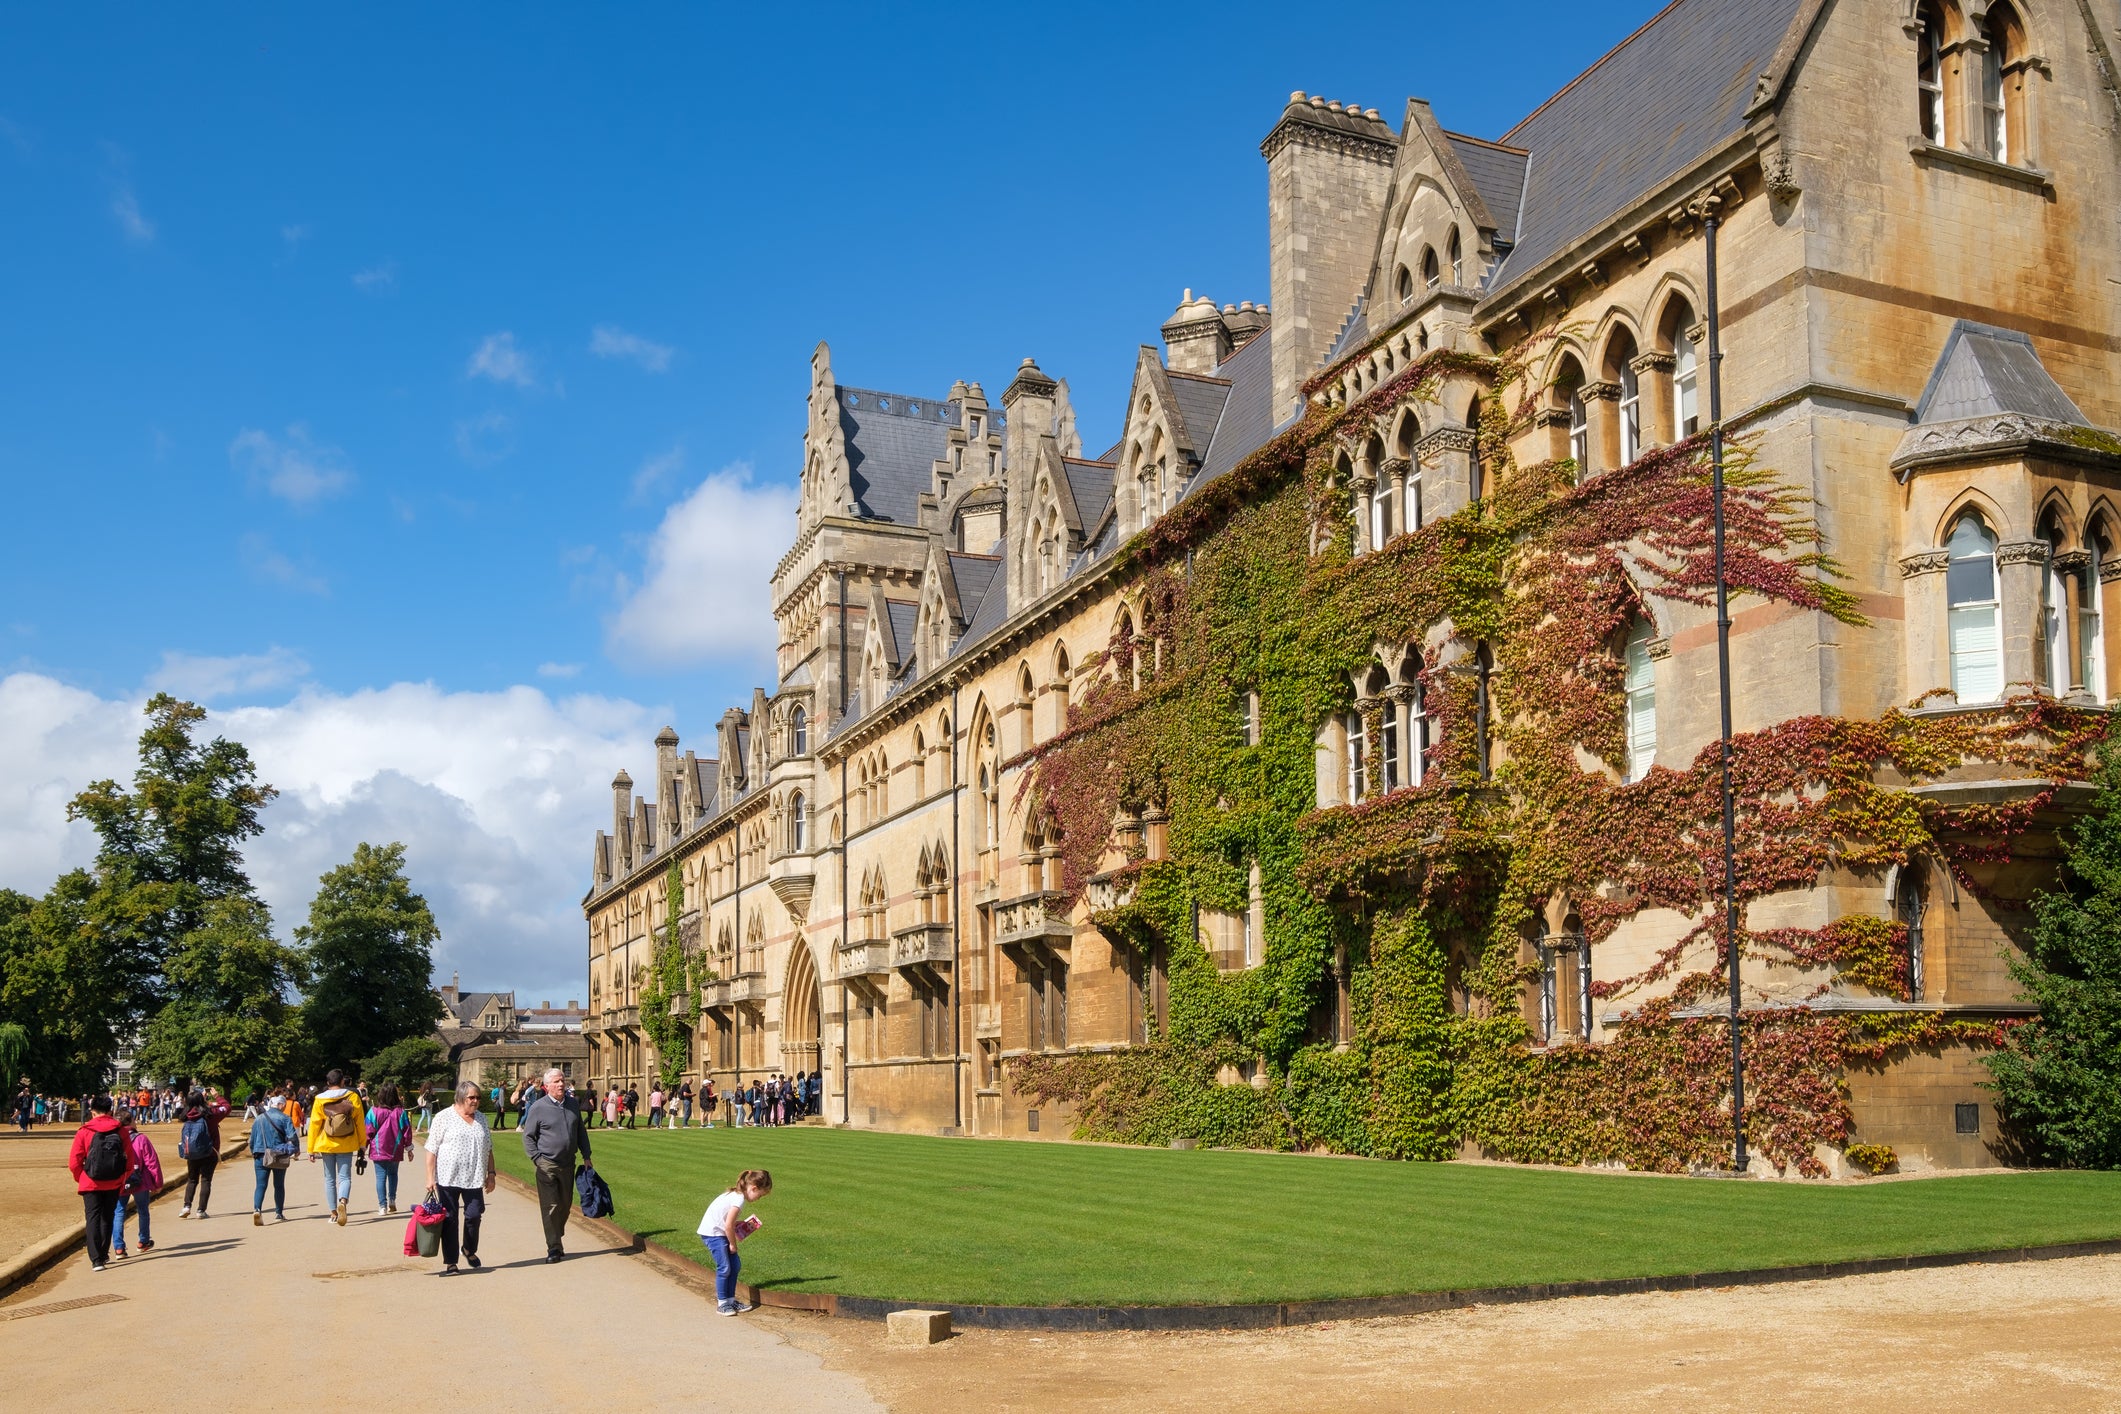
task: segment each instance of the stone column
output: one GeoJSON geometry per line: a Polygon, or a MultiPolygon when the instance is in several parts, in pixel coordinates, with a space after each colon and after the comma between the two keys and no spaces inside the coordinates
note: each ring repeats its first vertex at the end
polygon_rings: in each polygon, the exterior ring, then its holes
{"type": "Polygon", "coordinates": [[[2036,660],[2036,628],[2040,610],[2042,581],[2046,573],[2049,545],[2036,539],[2002,542],[1998,547],[2000,629],[2005,692],[2035,684],[2040,680],[2040,666],[2036,660]]]}
{"type": "Polygon", "coordinates": [[[1444,426],[1420,438],[1413,449],[1421,481],[1424,519],[1431,521],[1450,515],[1472,503],[1474,474],[1473,460],[1477,445],[1476,435],[1471,429],[1444,426]]]}
{"type": "Polygon", "coordinates": [[[1620,436],[1617,406],[1621,391],[1618,383],[1602,381],[1583,384],[1578,391],[1585,406],[1587,418],[1587,464],[1579,469],[1580,478],[1620,466],[1620,436]]]}
{"type": "Polygon", "coordinates": [[[1630,364],[1638,376],[1638,402],[1640,409],[1643,449],[1668,446],[1677,440],[1673,424],[1672,377],[1675,361],[1673,354],[1652,351],[1638,355],[1630,364]]]}
{"type": "Polygon", "coordinates": [[[1541,408],[1534,416],[1534,426],[1547,434],[1547,457],[1556,461],[1569,456],[1569,414],[1567,408],[1541,408]]]}
{"type": "Polygon", "coordinates": [[[1355,527],[1352,542],[1352,553],[1360,555],[1376,548],[1371,542],[1372,500],[1376,484],[1376,478],[1368,460],[1358,461],[1350,482],[1353,498],[1355,527]]]}
{"type": "Polygon", "coordinates": [[[1419,484],[1412,480],[1413,468],[1406,458],[1390,458],[1383,463],[1379,470],[1382,485],[1390,491],[1393,510],[1392,524],[1387,527],[1388,535],[1403,534],[1417,528],[1417,520],[1409,500],[1410,488],[1419,484]]]}
{"type": "Polygon", "coordinates": [[[1900,560],[1904,607],[1904,670],[1903,699],[1951,686],[1948,640],[1948,610],[1945,573],[1948,563],[1948,552],[1938,548],[1909,555],[1900,560]]]}
{"type": "MultiPolygon", "coordinates": [[[[2081,698],[2087,691],[2084,670],[2082,607],[2083,602],[2082,577],[2088,573],[2091,560],[2089,552],[2081,549],[2058,554],[2053,559],[2064,590],[2063,618],[2067,640],[2065,656],[2067,661],[2068,695],[2081,698]]],[[[2064,695],[2063,685],[2055,684],[2057,696],[2064,695]]]]}

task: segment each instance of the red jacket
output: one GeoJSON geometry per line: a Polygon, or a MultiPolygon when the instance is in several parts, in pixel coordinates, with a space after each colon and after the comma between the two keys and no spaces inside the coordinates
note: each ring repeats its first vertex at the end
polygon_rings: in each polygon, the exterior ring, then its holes
{"type": "Polygon", "coordinates": [[[122,1189],[135,1166],[135,1160],[124,1124],[115,1115],[93,1114],[87,1123],[77,1130],[71,1146],[68,1163],[69,1169],[76,1179],[78,1192],[117,1191],[122,1189]],[[117,1130],[126,1141],[120,1145],[124,1160],[124,1169],[117,1178],[103,1181],[91,1180],[85,1173],[85,1157],[92,1134],[117,1130]]]}

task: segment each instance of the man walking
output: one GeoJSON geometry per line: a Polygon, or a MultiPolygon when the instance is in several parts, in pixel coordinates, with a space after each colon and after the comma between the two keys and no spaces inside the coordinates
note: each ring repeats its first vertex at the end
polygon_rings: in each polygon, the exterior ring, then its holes
{"type": "Polygon", "coordinates": [[[542,1090],[522,1111],[518,1126],[526,1155],[533,1162],[549,1263],[559,1262],[564,1255],[562,1241],[575,1193],[575,1157],[578,1152],[584,1167],[590,1163],[590,1146],[579,1112],[567,1104],[564,1072],[555,1066],[544,1073],[542,1090]]]}
{"type": "Polygon", "coordinates": [[[83,1201],[87,1249],[93,1271],[102,1272],[109,1261],[114,1221],[120,1195],[135,1165],[126,1127],[116,1117],[110,1095],[98,1093],[90,1101],[92,1113],[73,1138],[68,1163],[83,1201]]]}

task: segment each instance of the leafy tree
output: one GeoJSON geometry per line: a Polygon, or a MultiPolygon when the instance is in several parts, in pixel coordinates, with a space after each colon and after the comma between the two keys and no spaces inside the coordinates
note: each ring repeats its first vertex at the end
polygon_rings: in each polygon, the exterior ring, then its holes
{"type": "Polygon", "coordinates": [[[674,1087],[690,1060],[693,1004],[702,984],[714,978],[702,959],[688,954],[682,944],[680,920],[684,910],[684,884],[679,862],[673,859],[666,875],[666,921],[658,933],[657,944],[639,996],[640,1025],[654,1047],[662,1088],[674,1087]]]}
{"type": "Polygon", "coordinates": [[[10,1093],[19,1082],[28,1075],[29,1039],[27,1031],[16,1022],[0,1023],[0,1088],[10,1093]]]}
{"type": "Polygon", "coordinates": [[[103,888],[87,871],[77,870],[62,876],[42,900],[0,890],[0,1012],[25,1032],[28,1070],[40,1089],[75,1094],[102,1084],[120,1043],[134,1032],[146,982],[124,908],[126,897],[103,888]]]}
{"type": "Polygon", "coordinates": [[[2092,812],[2075,823],[2062,866],[2062,889],[2036,894],[2026,956],[2009,958],[2012,975],[2040,1010],[2038,1018],[2013,1032],[2009,1046],[1987,1056],[2002,1117],[2036,1158],[2070,1167],[2121,1168],[2121,748],[2102,744],[2094,777],[2099,790],[2092,812]]]}
{"type": "Polygon", "coordinates": [[[283,1072],[299,1038],[299,1015],[290,998],[298,979],[298,955],[273,938],[266,906],[254,899],[224,898],[210,904],[200,926],[178,937],[166,963],[171,999],[148,1024],[136,1062],[146,1074],[186,1077],[228,1086],[245,1077],[283,1072]]]}
{"type": "Polygon", "coordinates": [[[378,847],[364,842],[358,845],[351,861],[323,875],[306,924],[297,930],[312,980],[304,1019],[324,1066],[344,1066],[404,1039],[427,1034],[444,1013],[431,982],[431,950],[440,933],[426,901],[412,889],[403,872],[405,849],[400,842],[378,847]]]}
{"type": "Polygon", "coordinates": [[[446,1048],[430,1035],[400,1039],[357,1063],[361,1077],[373,1087],[385,1082],[396,1084],[407,1100],[416,1095],[422,1085],[431,1084],[444,1091],[455,1083],[456,1067],[449,1061],[446,1048]]]}

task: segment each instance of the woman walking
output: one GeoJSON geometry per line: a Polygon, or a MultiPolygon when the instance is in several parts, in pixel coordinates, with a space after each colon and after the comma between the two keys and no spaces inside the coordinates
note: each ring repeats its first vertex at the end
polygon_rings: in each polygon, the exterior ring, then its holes
{"type": "Polygon", "coordinates": [[[435,1103],[434,1088],[432,1082],[425,1082],[421,1087],[418,1098],[419,1113],[418,1130],[423,1133],[430,1127],[434,1113],[435,1103]]]}
{"type": "Polygon", "coordinates": [[[325,1165],[327,1207],[334,1222],[343,1227],[350,1198],[354,1156],[364,1150],[368,1139],[364,1111],[357,1095],[346,1087],[344,1072],[334,1068],[326,1073],[327,1088],[317,1094],[310,1108],[307,1143],[311,1163],[321,1158],[325,1165]]]}
{"type": "Polygon", "coordinates": [[[253,1159],[255,1183],[253,1207],[253,1226],[263,1226],[262,1208],[268,1183],[272,1186],[276,1222],[285,1222],[285,1186],[286,1172],[298,1147],[296,1128],[282,1106],[280,1092],[276,1089],[267,1097],[250,1129],[249,1150],[253,1159]]]}
{"type": "Polygon", "coordinates": [[[227,1113],[225,1104],[215,1113],[213,1104],[202,1091],[193,1090],[187,1097],[179,1139],[179,1154],[186,1162],[186,1183],[179,1218],[207,1219],[214,1172],[219,1158],[218,1119],[227,1113]]]}
{"type": "Polygon", "coordinates": [[[400,1101],[399,1091],[394,1083],[386,1082],[378,1087],[366,1155],[374,1169],[377,1212],[396,1214],[400,1162],[411,1147],[410,1120],[400,1101]]]}
{"type": "Polygon", "coordinates": [[[112,1233],[112,1255],[121,1258],[128,1256],[125,1240],[125,1226],[129,1207],[135,1216],[139,1250],[144,1254],[155,1247],[151,1237],[150,1204],[164,1181],[158,1153],[149,1137],[143,1131],[133,1130],[129,1139],[135,1165],[119,1192],[114,1214],[112,1233]]]}
{"type": "Polygon", "coordinates": [[[479,1111],[479,1088],[468,1080],[457,1085],[455,1106],[437,1115],[425,1145],[428,1187],[438,1196],[446,1215],[441,1227],[443,1276],[457,1274],[460,1248],[464,1260],[476,1271],[481,1265],[477,1252],[485,1196],[496,1187],[491,1135],[479,1111]]]}

